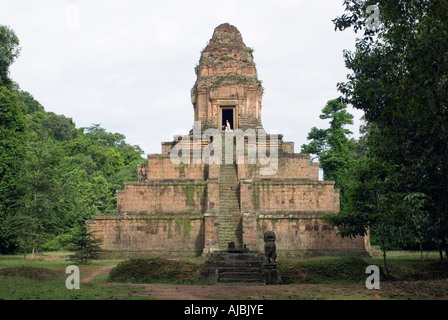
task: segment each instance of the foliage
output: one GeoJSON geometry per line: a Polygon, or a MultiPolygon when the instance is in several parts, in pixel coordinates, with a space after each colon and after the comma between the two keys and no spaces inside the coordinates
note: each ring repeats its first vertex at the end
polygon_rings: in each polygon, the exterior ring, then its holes
{"type": "Polygon", "coordinates": [[[444,1],[433,1],[419,0],[411,1],[397,0],[365,1],[345,0],[346,13],[334,20],[336,29],[343,30],[351,28],[361,36],[356,40],[355,52],[344,51],[346,65],[351,71],[346,82],[337,85],[344,97],[343,101],[363,111],[368,130],[365,168],[358,168],[357,181],[353,181],[352,207],[339,221],[343,227],[349,225],[360,234],[380,220],[387,221],[382,227],[382,237],[385,241],[394,237],[403,242],[430,240],[446,244],[448,225],[448,64],[448,3],[444,1]],[[377,27],[370,29],[366,23],[368,17],[367,6],[378,5],[380,22],[377,27]],[[365,171],[388,168],[380,178],[365,171]]]}
{"type": "Polygon", "coordinates": [[[5,225],[8,216],[8,212],[18,207],[15,201],[21,194],[18,189],[20,188],[20,183],[17,177],[21,176],[23,162],[26,152],[25,143],[27,135],[27,128],[25,118],[22,112],[22,105],[16,92],[3,86],[0,86],[0,253],[8,252],[15,249],[15,243],[5,236],[7,232],[5,225]]]}
{"type": "Polygon", "coordinates": [[[19,40],[13,30],[6,26],[0,25],[0,86],[11,86],[12,82],[9,78],[9,67],[20,54],[19,40]]]}
{"type": "Polygon", "coordinates": [[[109,282],[151,283],[174,283],[178,284],[185,283],[193,283],[197,281],[202,266],[179,261],[174,261],[161,258],[136,258],[122,262],[109,272],[109,282]]]}
{"type": "Polygon", "coordinates": [[[300,263],[284,264],[280,264],[282,280],[284,284],[295,283],[309,283],[354,282],[360,283],[365,282],[366,276],[365,270],[368,265],[362,258],[356,257],[342,257],[326,261],[322,259],[314,263],[308,263],[306,260],[300,263]]]}
{"type": "Polygon", "coordinates": [[[100,245],[103,240],[95,238],[93,232],[89,231],[85,222],[82,220],[76,223],[72,230],[71,235],[68,241],[69,248],[75,251],[74,254],[69,256],[70,261],[72,261],[77,264],[88,264],[90,261],[98,258],[101,251],[100,245]]]}
{"type": "Polygon", "coordinates": [[[357,141],[348,137],[353,133],[344,126],[353,124],[353,115],[347,112],[347,105],[341,102],[340,99],[334,99],[327,102],[326,106],[322,110],[320,117],[323,120],[329,120],[329,129],[320,129],[313,127],[309,133],[307,138],[310,142],[301,146],[301,153],[308,153],[319,159],[320,166],[323,170],[325,180],[335,181],[335,187],[341,189],[341,206],[345,206],[345,193],[347,181],[347,172],[354,164],[354,155],[357,151],[357,141]]]}
{"type": "Polygon", "coordinates": [[[26,266],[22,266],[18,267],[9,267],[0,269],[0,276],[17,276],[41,281],[48,280],[55,277],[57,274],[56,272],[49,269],[45,268],[26,266]]]}
{"type": "Polygon", "coordinates": [[[29,93],[22,90],[8,78],[10,65],[19,54],[18,40],[13,31],[6,27],[0,25],[0,253],[21,251],[25,253],[31,251],[33,255],[38,253],[43,243],[50,243],[57,247],[57,243],[53,239],[70,232],[77,220],[91,219],[94,215],[115,213],[116,203],[116,190],[123,188],[123,182],[137,179],[136,165],[145,161],[142,157],[143,151],[137,146],[132,146],[126,143],[125,136],[119,133],[109,133],[97,123],[88,128],[77,128],[71,118],[49,112],[29,93]]]}

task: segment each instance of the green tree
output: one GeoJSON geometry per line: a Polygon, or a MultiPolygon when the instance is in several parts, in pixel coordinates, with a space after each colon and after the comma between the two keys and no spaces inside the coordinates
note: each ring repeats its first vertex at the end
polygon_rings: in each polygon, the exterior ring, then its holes
{"type": "MultiPolygon", "coordinates": [[[[343,30],[351,28],[360,35],[356,41],[355,52],[344,51],[346,65],[351,71],[346,82],[337,85],[344,96],[344,102],[352,104],[356,108],[364,111],[364,117],[369,127],[369,157],[379,163],[389,163],[394,169],[390,174],[397,182],[389,192],[402,195],[399,201],[404,202],[404,196],[419,193],[427,195],[427,206],[431,208],[429,221],[443,221],[433,233],[439,237],[437,241],[446,242],[448,226],[448,57],[448,2],[443,0],[416,0],[412,1],[398,0],[361,1],[355,0],[345,0],[346,13],[334,20],[336,29],[343,30]],[[377,27],[369,29],[367,23],[370,14],[367,10],[368,5],[378,5],[380,22],[377,27]]],[[[404,224],[411,225],[408,215],[404,224]]]]}
{"type": "Polygon", "coordinates": [[[322,110],[320,119],[329,120],[329,129],[320,129],[313,127],[309,133],[307,138],[311,143],[301,145],[301,152],[311,154],[318,158],[324,173],[324,179],[334,181],[336,187],[341,189],[341,206],[345,205],[345,187],[348,169],[354,165],[353,155],[356,150],[356,141],[348,137],[353,133],[344,126],[353,124],[353,115],[347,112],[347,105],[342,103],[339,99],[334,99],[327,102],[326,106],[322,110]]]}
{"type": "Polygon", "coordinates": [[[394,179],[389,179],[394,167],[383,162],[377,162],[368,157],[363,157],[356,164],[351,172],[351,182],[346,191],[347,199],[346,205],[339,215],[324,217],[333,224],[338,225],[341,229],[340,235],[344,237],[355,237],[359,235],[363,236],[367,234],[369,230],[373,228],[377,234],[383,251],[384,265],[387,266],[386,257],[387,244],[395,241],[398,235],[395,226],[395,220],[399,218],[400,209],[397,205],[399,196],[395,193],[390,191],[394,189],[394,179]]]}
{"type": "Polygon", "coordinates": [[[45,247],[62,248],[62,240],[67,238],[76,221],[90,219],[95,215],[116,213],[116,190],[123,188],[123,181],[136,179],[137,174],[136,165],[145,161],[141,156],[143,152],[138,146],[132,146],[126,143],[125,136],[119,133],[109,133],[97,123],[88,128],[77,128],[72,119],[48,111],[29,93],[20,89],[18,84],[9,79],[9,67],[18,56],[20,51],[18,38],[10,28],[0,25],[0,253],[22,250],[26,253],[31,250],[33,256],[38,253],[44,242],[50,243],[45,247]]]}
{"type": "Polygon", "coordinates": [[[26,133],[27,129],[25,119],[23,113],[23,106],[15,89],[12,81],[9,77],[9,67],[18,56],[20,52],[19,41],[13,30],[6,26],[0,25],[0,253],[9,252],[15,248],[15,244],[8,235],[8,231],[6,227],[6,222],[9,216],[16,205],[14,200],[19,196],[18,187],[19,183],[17,177],[20,176],[22,163],[25,154],[24,143],[26,139],[26,133]]]}
{"type": "Polygon", "coordinates": [[[60,164],[61,158],[60,149],[48,139],[41,140],[32,140],[27,143],[27,151],[24,169],[20,177],[22,197],[17,202],[18,207],[13,216],[10,217],[9,224],[9,232],[16,235],[21,243],[25,245],[25,251],[30,244],[32,252],[32,257],[38,254],[40,246],[47,237],[57,232],[61,225],[63,215],[61,212],[61,195],[65,193],[61,191],[62,182],[60,178],[62,175],[62,169],[60,164]]]}
{"type": "Polygon", "coordinates": [[[14,250],[14,243],[8,235],[7,237],[6,222],[7,218],[17,207],[15,200],[21,196],[19,189],[20,185],[20,177],[23,172],[23,162],[25,158],[25,144],[27,136],[27,128],[24,116],[22,112],[22,106],[15,92],[3,86],[0,86],[0,254],[14,250]]]}
{"type": "Polygon", "coordinates": [[[420,193],[413,193],[405,196],[404,199],[405,203],[407,204],[409,217],[408,221],[410,221],[410,227],[419,244],[419,249],[420,249],[422,265],[424,265],[423,246],[423,242],[428,238],[427,234],[431,231],[429,216],[429,212],[427,211],[425,207],[427,200],[427,195],[420,193]]]}
{"type": "Polygon", "coordinates": [[[13,84],[9,77],[9,67],[20,54],[19,40],[13,30],[6,26],[0,24],[0,86],[7,86],[9,87],[13,84]]]}
{"type": "Polygon", "coordinates": [[[84,220],[79,220],[74,226],[71,232],[71,236],[69,240],[68,239],[70,249],[74,250],[74,254],[69,256],[70,261],[72,261],[77,264],[88,264],[92,260],[98,258],[100,252],[102,251],[99,245],[101,244],[102,240],[94,237],[93,232],[89,231],[86,224],[84,220]]]}

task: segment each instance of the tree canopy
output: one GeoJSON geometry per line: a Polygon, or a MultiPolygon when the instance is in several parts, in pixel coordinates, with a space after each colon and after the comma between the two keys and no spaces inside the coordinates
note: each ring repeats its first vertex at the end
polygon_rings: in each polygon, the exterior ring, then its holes
{"type": "Polygon", "coordinates": [[[19,42],[13,31],[7,27],[0,25],[0,253],[30,250],[34,253],[40,249],[60,249],[65,239],[78,221],[89,219],[100,214],[111,214],[116,212],[116,189],[123,189],[123,182],[137,179],[136,164],[145,162],[142,156],[143,152],[140,147],[129,145],[122,134],[108,132],[97,123],[87,128],[77,128],[72,119],[47,111],[31,94],[20,89],[9,77],[9,67],[19,53],[19,42]]]}
{"type": "Polygon", "coordinates": [[[366,155],[354,176],[359,178],[353,184],[351,209],[341,215],[337,223],[352,235],[361,234],[374,225],[371,218],[378,214],[388,224],[384,226],[398,238],[413,234],[416,238],[445,243],[448,229],[448,104],[448,5],[447,1],[433,0],[390,0],[370,1],[346,0],[344,14],[334,20],[336,30],[352,29],[361,36],[356,41],[355,52],[345,51],[344,55],[347,68],[351,71],[346,82],[337,84],[344,101],[363,111],[368,130],[366,155]],[[378,10],[379,24],[371,28],[367,23],[370,14],[366,8],[374,4],[378,10]],[[423,224],[427,226],[424,232],[419,228],[423,224]],[[382,175],[377,171],[382,167],[382,175]],[[415,210],[416,204],[420,210],[415,210]],[[407,232],[401,232],[405,227],[407,232]]]}

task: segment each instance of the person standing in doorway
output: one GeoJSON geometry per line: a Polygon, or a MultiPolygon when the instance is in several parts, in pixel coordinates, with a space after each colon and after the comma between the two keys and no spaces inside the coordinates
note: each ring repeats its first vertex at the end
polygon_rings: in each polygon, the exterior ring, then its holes
{"type": "Polygon", "coordinates": [[[226,131],[231,131],[231,126],[229,121],[227,119],[226,121],[226,131]]]}

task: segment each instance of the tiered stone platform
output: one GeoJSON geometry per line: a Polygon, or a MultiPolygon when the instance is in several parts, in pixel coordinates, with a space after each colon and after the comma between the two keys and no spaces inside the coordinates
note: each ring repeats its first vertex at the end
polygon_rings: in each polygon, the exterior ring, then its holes
{"type": "Polygon", "coordinates": [[[210,272],[219,270],[217,280],[232,282],[235,275],[247,282],[260,280],[253,268],[262,268],[258,252],[263,251],[265,231],[273,231],[277,235],[276,248],[279,258],[321,255],[343,255],[366,254],[370,248],[369,237],[343,238],[337,235],[340,230],[326,222],[322,217],[339,213],[339,190],[334,188],[334,181],[319,181],[319,164],[310,161],[310,155],[294,153],[294,142],[284,141],[281,134],[268,134],[263,128],[261,119],[263,86],[259,80],[251,49],[246,46],[238,29],[228,24],[222,24],[216,28],[211,39],[202,52],[199,63],[195,70],[197,79],[191,91],[194,120],[193,130],[186,136],[175,136],[173,141],[162,143],[162,154],[149,154],[147,163],[138,165],[138,181],[125,182],[123,190],[117,190],[117,215],[98,216],[88,223],[89,230],[103,240],[102,249],[115,256],[187,256],[212,255],[208,267],[210,272]],[[222,252],[230,241],[237,247],[245,246],[253,252],[222,252]],[[225,161],[204,161],[222,150],[225,161]],[[228,119],[231,124],[230,130],[222,131],[222,126],[228,119]],[[236,149],[244,151],[236,155],[236,149]]]}

